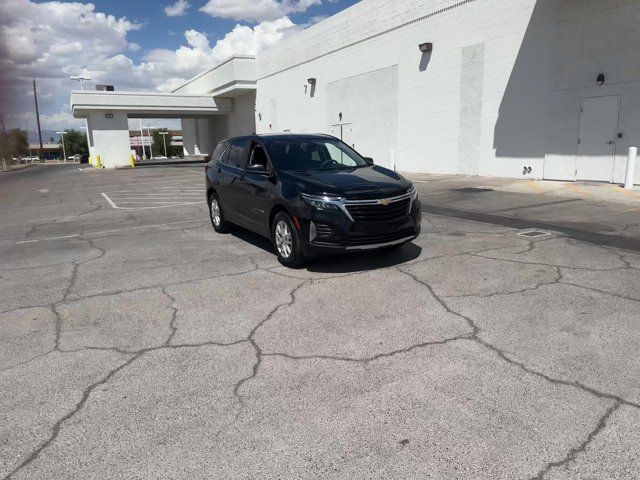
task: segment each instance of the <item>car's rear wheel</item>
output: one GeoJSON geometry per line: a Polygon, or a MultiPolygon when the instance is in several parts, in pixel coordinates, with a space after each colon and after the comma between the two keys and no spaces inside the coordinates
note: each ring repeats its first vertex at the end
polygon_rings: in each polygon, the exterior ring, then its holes
{"type": "Polygon", "coordinates": [[[225,233],[229,231],[231,226],[229,222],[225,221],[222,209],[218,195],[216,193],[212,193],[209,199],[209,203],[210,217],[212,225],[215,231],[219,233],[225,233]]]}
{"type": "Polygon", "coordinates": [[[272,241],[280,263],[288,267],[296,267],[301,265],[305,262],[305,258],[302,252],[298,233],[289,215],[284,212],[279,212],[275,217],[272,223],[271,230],[272,241]]]}

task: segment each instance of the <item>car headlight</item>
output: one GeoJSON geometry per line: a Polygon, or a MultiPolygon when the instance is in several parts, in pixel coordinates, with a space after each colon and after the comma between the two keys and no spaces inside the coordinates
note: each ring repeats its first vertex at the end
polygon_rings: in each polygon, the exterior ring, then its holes
{"type": "Polygon", "coordinates": [[[416,188],[415,185],[412,184],[410,188],[407,191],[408,194],[411,194],[411,200],[413,201],[418,197],[418,193],[416,188]]]}
{"type": "Polygon", "coordinates": [[[313,207],[319,210],[341,210],[338,204],[344,199],[341,197],[334,197],[318,195],[301,194],[302,199],[313,207]]]}

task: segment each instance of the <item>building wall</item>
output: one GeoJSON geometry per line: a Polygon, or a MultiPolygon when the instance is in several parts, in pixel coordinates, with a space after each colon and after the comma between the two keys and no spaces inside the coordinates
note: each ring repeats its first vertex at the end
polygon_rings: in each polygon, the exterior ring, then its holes
{"type": "Polygon", "coordinates": [[[130,162],[131,151],[127,116],[125,112],[114,112],[109,114],[113,117],[108,119],[104,111],[97,111],[89,113],[87,123],[90,132],[89,139],[89,151],[95,166],[98,155],[104,168],[113,168],[121,166],[128,166],[130,162]]]}
{"type": "Polygon", "coordinates": [[[627,147],[640,141],[640,57],[635,50],[640,43],[640,0],[365,0],[265,51],[257,56],[256,128],[258,132],[285,131],[337,133],[334,124],[351,123],[357,150],[383,165],[395,165],[401,171],[523,177],[523,167],[532,167],[526,177],[575,179],[577,138],[581,98],[614,94],[621,95],[620,129],[624,138],[617,139],[614,180],[621,181],[625,168],[627,147]],[[434,43],[433,53],[422,54],[417,46],[425,41],[434,43]],[[608,77],[603,87],[595,85],[598,72],[608,77]],[[396,80],[379,72],[396,71],[396,80]],[[308,78],[316,78],[315,89],[306,82],[308,78]],[[337,86],[343,84],[343,93],[336,93],[337,86]]]}

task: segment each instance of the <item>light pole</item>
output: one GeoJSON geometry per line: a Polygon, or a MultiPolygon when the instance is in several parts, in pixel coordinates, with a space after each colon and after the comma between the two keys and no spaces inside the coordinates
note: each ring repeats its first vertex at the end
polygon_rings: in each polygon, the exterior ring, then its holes
{"type": "Polygon", "coordinates": [[[66,162],[66,151],[64,141],[64,133],[67,133],[64,131],[57,131],[56,133],[61,135],[61,141],[63,149],[63,157],[65,164],[66,162]]]}
{"type": "Polygon", "coordinates": [[[153,158],[152,149],[152,141],[151,128],[148,124],[147,126],[147,131],[149,139],[149,147],[150,159],[153,158]]]}
{"type": "Polygon", "coordinates": [[[80,82],[80,89],[83,90],[85,80],[86,81],[91,81],[92,79],[91,77],[77,76],[70,76],[69,78],[80,82]]]}
{"type": "Polygon", "coordinates": [[[158,133],[161,135],[162,135],[163,139],[164,149],[165,157],[167,157],[166,140],[166,136],[170,133],[166,131],[162,131],[158,133]]]}

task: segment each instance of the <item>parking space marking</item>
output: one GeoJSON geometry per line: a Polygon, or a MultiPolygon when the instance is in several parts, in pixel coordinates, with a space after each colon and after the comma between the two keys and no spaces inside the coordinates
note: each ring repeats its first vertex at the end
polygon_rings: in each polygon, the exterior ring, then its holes
{"type": "Polygon", "coordinates": [[[15,242],[15,244],[24,244],[67,239],[79,237],[83,235],[88,236],[98,236],[111,233],[115,233],[123,231],[141,229],[154,228],[158,228],[182,224],[201,223],[207,223],[207,221],[202,219],[194,219],[192,220],[186,220],[156,224],[151,224],[128,227],[92,232],[73,234],[63,236],[47,237],[43,237],[15,242]]]}
{"type": "Polygon", "coordinates": [[[116,209],[118,208],[114,202],[104,193],[101,193],[101,194],[107,201],[111,206],[112,208],[116,209]]]}
{"type": "Polygon", "coordinates": [[[202,185],[194,184],[191,179],[183,175],[170,181],[129,183],[116,186],[113,190],[107,190],[100,193],[113,209],[133,210],[157,208],[166,208],[193,205],[205,203],[204,198],[204,189],[202,185]]]}

